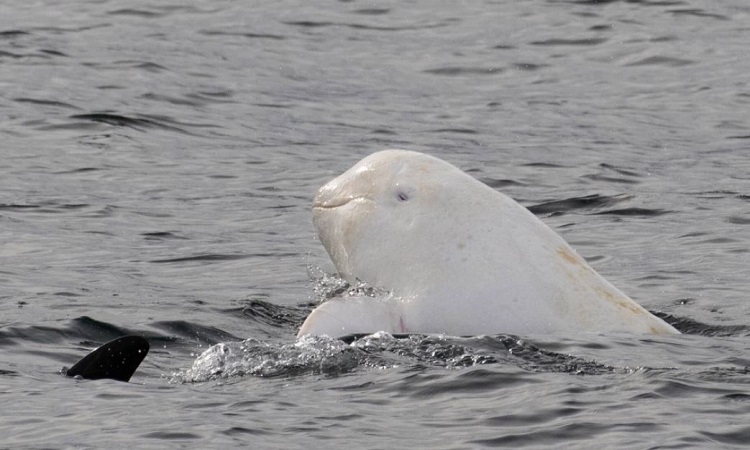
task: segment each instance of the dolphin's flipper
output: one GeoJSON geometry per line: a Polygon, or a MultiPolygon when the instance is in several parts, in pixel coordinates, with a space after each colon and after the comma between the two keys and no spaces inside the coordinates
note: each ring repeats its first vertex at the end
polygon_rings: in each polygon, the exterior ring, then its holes
{"type": "Polygon", "coordinates": [[[100,379],[111,379],[125,382],[129,380],[149,351],[149,344],[145,338],[138,336],[125,336],[109,342],[99,347],[87,355],[69,369],[63,369],[62,373],[70,377],[80,376],[85,379],[95,380],[100,379]]]}

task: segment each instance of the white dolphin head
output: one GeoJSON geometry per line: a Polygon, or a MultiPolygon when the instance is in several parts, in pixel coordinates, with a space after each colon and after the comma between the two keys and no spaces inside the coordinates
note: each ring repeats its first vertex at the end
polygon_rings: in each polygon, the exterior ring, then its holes
{"type": "Polygon", "coordinates": [[[318,234],[341,276],[350,280],[357,278],[380,287],[404,290],[407,286],[424,285],[418,282],[428,279],[433,286],[435,273],[447,273],[455,249],[441,248],[453,244],[456,250],[460,250],[459,240],[469,238],[461,233],[465,226],[458,226],[460,221],[472,220],[466,216],[475,197],[470,191],[489,188],[446,162],[425,154],[399,150],[385,150],[368,156],[341,175],[320,188],[315,198],[313,208],[313,221],[318,234]],[[467,184],[467,178],[476,182],[467,184]]]}

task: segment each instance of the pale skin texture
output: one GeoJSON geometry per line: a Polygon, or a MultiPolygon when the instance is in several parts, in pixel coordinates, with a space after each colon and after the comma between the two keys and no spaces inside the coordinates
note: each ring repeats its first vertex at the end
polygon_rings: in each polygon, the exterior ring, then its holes
{"type": "Polygon", "coordinates": [[[558,235],[521,205],[446,162],[425,154],[399,150],[387,150],[370,155],[320,189],[314,201],[313,221],[319,237],[340,275],[350,281],[357,279],[393,292],[385,298],[355,297],[329,300],[314,310],[302,325],[298,335],[315,334],[335,337],[353,333],[439,333],[452,335],[511,334],[542,334],[584,332],[626,332],[640,334],[678,334],[677,330],[650,313],[600,276],[558,235]]]}

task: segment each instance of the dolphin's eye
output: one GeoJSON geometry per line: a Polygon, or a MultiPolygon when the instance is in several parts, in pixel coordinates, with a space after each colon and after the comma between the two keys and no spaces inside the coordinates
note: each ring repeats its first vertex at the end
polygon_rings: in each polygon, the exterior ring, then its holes
{"type": "Polygon", "coordinates": [[[399,202],[404,202],[408,201],[410,197],[408,193],[404,191],[398,191],[396,196],[399,202]]]}

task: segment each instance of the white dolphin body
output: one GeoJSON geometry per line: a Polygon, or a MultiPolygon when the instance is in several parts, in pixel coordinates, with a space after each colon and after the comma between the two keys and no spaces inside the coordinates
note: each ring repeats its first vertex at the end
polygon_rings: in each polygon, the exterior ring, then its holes
{"type": "Polygon", "coordinates": [[[514,334],[541,334],[589,331],[649,334],[677,334],[677,330],[642,307],[600,276],[564,240],[524,207],[446,162],[421,153],[398,150],[386,150],[370,155],[320,189],[314,200],[313,219],[318,235],[340,275],[350,281],[357,279],[393,292],[384,298],[348,297],[332,299],[313,310],[300,329],[298,335],[312,334],[336,337],[348,334],[377,332],[470,335],[507,333],[514,334]]]}

